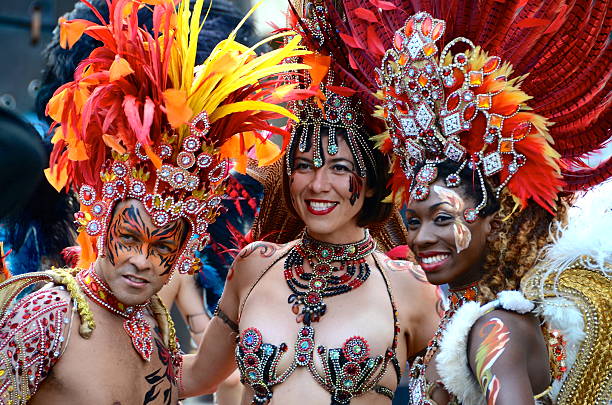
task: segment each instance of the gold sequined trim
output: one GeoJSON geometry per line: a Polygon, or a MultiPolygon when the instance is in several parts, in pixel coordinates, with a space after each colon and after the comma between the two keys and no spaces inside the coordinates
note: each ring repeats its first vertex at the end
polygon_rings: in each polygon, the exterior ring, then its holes
{"type": "MultiPolygon", "coordinates": [[[[612,343],[609,336],[612,325],[612,281],[601,272],[590,257],[582,257],[560,273],[554,272],[544,281],[544,298],[560,296],[568,299],[574,303],[583,316],[585,325],[585,337],[578,351],[577,358],[561,388],[557,401],[559,405],[591,404],[606,405],[612,396],[612,343]]],[[[541,268],[531,275],[521,287],[528,298],[536,300],[541,298],[540,288],[545,269],[541,268]]]]}

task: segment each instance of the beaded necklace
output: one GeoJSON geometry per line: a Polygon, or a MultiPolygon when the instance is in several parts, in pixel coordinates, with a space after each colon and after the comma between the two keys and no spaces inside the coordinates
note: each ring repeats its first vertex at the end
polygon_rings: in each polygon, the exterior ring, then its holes
{"type": "Polygon", "coordinates": [[[438,382],[432,383],[427,383],[425,376],[425,372],[431,360],[437,352],[440,340],[449,322],[459,308],[466,303],[471,301],[475,301],[478,296],[479,291],[477,286],[478,281],[460,288],[450,289],[448,295],[449,307],[445,312],[433,337],[429,343],[424,356],[416,358],[410,370],[410,378],[409,389],[411,393],[411,403],[420,404],[427,404],[427,401],[421,402],[429,395],[428,393],[434,385],[438,384],[438,382]]]}
{"type": "Polygon", "coordinates": [[[291,249],[284,263],[284,276],[289,287],[292,292],[288,298],[288,303],[292,305],[292,310],[296,317],[296,321],[308,326],[312,322],[316,322],[326,313],[327,307],[322,298],[339,295],[360,287],[368,278],[370,274],[370,269],[365,259],[369,255],[374,251],[376,244],[366,229],[364,239],[356,243],[342,244],[333,244],[314,240],[306,231],[300,241],[291,249]],[[303,265],[306,259],[313,271],[306,272],[303,265]],[[332,263],[340,263],[339,267],[333,266],[332,263]]]}
{"type": "Polygon", "coordinates": [[[131,339],[134,348],[145,361],[150,361],[151,356],[153,349],[153,342],[151,326],[146,320],[144,316],[144,311],[148,303],[132,306],[125,305],[118,300],[104,281],[102,281],[91,266],[89,269],[80,271],[76,277],[84,293],[93,301],[100,306],[111,312],[124,318],[123,327],[126,332],[131,339]]]}

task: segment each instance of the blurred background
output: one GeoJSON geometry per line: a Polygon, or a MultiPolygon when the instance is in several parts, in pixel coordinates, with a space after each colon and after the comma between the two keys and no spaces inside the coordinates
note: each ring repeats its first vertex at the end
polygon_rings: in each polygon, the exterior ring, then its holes
{"type": "MultiPolygon", "coordinates": [[[[18,1],[0,1],[0,47],[3,51],[0,63],[0,105],[25,115],[27,119],[35,122],[34,105],[35,96],[40,84],[43,62],[40,54],[50,40],[58,18],[74,8],[75,0],[18,0],[18,1]]],[[[271,31],[271,27],[268,22],[283,26],[286,0],[265,0],[255,14],[255,26],[258,32],[263,35],[271,31]]],[[[246,0],[232,0],[234,7],[245,14],[255,2],[246,0]]]]}

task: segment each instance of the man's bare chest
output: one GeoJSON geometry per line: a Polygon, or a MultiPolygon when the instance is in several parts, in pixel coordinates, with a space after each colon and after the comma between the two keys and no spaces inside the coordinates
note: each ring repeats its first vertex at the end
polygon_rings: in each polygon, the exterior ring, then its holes
{"type": "Polygon", "coordinates": [[[159,336],[154,333],[153,344],[153,352],[150,361],[145,361],[135,350],[130,338],[119,324],[107,323],[103,329],[99,324],[89,340],[73,334],[68,342],[67,349],[53,368],[47,379],[41,385],[36,399],[45,399],[44,403],[71,403],[80,404],[84,403],[134,405],[165,405],[176,404],[178,400],[177,369],[171,352],[163,345],[159,336]]]}

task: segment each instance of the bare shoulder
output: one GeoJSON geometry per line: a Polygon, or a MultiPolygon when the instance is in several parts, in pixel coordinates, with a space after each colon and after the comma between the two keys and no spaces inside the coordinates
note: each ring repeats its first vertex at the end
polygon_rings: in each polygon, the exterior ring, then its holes
{"type": "Polygon", "coordinates": [[[0,389],[0,395],[5,395],[4,389],[9,391],[8,396],[17,395],[28,396],[33,395],[44,378],[48,375],[49,371],[60,358],[65,348],[71,319],[71,305],[69,293],[59,286],[45,287],[22,298],[3,316],[0,328],[0,357],[11,364],[3,364],[5,372],[9,372],[19,370],[19,374],[11,376],[6,381],[17,382],[17,386],[10,387],[4,384],[0,389]]]}
{"type": "Polygon", "coordinates": [[[276,262],[296,243],[295,241],[284,244],[280,244],[264,241],[256,241],[243,248],[236,256],[227,276],[228,282],[233,281],[239,285],[251,284],[265,271],[276,262]]]}
{"type": "Polygon", "coordinates": [[[504,310],[493,310],[479,318],[472,327],[469,337],[468,346],[468,354],[470,367],[488,398],[503,397],[517,399],[516,393],[526,393],[529,401],[533,404],[533,394],[544,391],[550,383],[550,376],[548,350],[537,317],[531,314],[521,314],[504,310]]]}
{"type": "Polygon", "coordinates": [[[381,252],[376,252],[377,259],[383,268],[389,279],[395,296],[399,302],[421,302],[420,306],[411,305],[406,307],[415,310],[423,306],[430,304],[436,307],[436,311],[440,313],[441,305],[440,294],[437,286],[430,284],[427,279],[423,270],[416,264],[410,261],[392,259],[381,252]]]}
{"type": "Polygon", "coordinates": [[[480,317],[474,324],[470,332],[470,339],[473,344],[478,344],[485,340],[491,331],[507,334],[512,340],[514,344],[521,346],[528,344],[541,336],[541,331],[538,319],[535,315],[529,313],[525,314],[499,309],[495,309],[480,317]]]}
{"type": "Polygon", "coordinates": [[[412,288],[420,288],[417,286],[424,287],[422,285],[431,286],[426,277],[422,269],[416,264],[407,260],[399,260],[390,258],[381,252],[375,252],[376,258],[381,265],[393,284],[395,285],[399,284],[405,287],[412,288]],[[409,287],[410,285],[414,285],[414,287],[409,287]]]}

